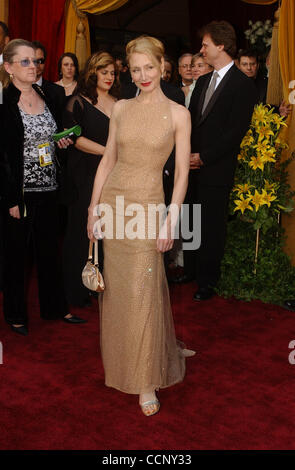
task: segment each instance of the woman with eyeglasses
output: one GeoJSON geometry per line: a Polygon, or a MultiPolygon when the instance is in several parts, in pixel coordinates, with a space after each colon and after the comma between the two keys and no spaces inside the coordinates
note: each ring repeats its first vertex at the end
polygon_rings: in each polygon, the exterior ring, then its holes
{"type": "MultiPolygon", "coordinates": [[[[1,194],[3,202],[5,223],[4,230],[3,310],[5,319],[14,332],[24,335],[28,334],[28,324],[27,303],[25,294],[27,289],[29,264],[28,257],[29,246],[32,242],[37,269],[40,316],[46,320],[61,318],[71,323],[84,321],[69,314],[63,290],[61,266],[58,250],[58,218],[57,193],[57,163],[55,146],[51,135],[59,130],[54,103],[48,100],[41,88],[35,84],[37,63],[34,48],[30,42],[20,39],[15,39],[7,44],[3,53],[3,64],[1,68],[1,80],[3,84],[3,103],[0,107],[0,140],[1,194]]],[[[67,139],[63,139],[59,141],[59,148],[66,148],[71,142],[67,139]]]]}
{"type": "Polygon", "coordinates": [[[58,62],[58,73],[60,80],[54,83],[63,87],[64,87],[65,95],[68,96],[72,95],[77,85],[77,81],[79,74],[79,67],[78,60],[75,54],[69,52],[65,52],[60,58],[58,62]]]}

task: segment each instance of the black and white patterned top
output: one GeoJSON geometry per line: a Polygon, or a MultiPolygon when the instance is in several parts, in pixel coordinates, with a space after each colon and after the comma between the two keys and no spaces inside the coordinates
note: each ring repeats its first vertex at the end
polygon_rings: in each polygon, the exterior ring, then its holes
{"type": "Polygon", "coordinates": [[[52,191],[57,189],[55,146],[51,135],[57,131],[56,123],[46,104],[42,114],[28,114],[20,108],[20,111],[24,128],[24,191],[31,191],[35,192],[52,191]],[[38,146],[46,143],[49,143],[52,164],[42,167],[40,163],[38,146]]]}

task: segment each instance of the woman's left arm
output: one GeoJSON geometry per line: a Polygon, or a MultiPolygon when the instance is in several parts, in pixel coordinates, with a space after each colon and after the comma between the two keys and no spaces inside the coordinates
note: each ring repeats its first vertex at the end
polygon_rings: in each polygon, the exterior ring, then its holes
{"type": "Polygon", "coordinates": [[[188,177],[190,166],[190,154],[191,120],[189,111],[185,107],[178,105],[173,109],[172,114],[175,131],[175,171],[173,192],[169,211],[164,224],[161,229],[157,242],[157,251],[164,252],[170,250],[173,245],[173,235],[177,221],[179,212],[187,191],[188,181],[188,177]]]}

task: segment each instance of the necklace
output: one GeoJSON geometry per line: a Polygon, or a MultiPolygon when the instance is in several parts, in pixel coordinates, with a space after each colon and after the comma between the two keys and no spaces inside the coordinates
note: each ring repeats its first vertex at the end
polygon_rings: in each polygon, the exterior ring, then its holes
{"type": "MultiPolygon", "coordinates": [[[[21,97],[19,100],[22,106],[23,111],[26,112],[27,107],[27,105],[30,109],[28,114],[34,114],[36,113],[32,113],[32,109],[33,103],[29,101],[26,102],[25,103],[21,97]]],[[[39,103],[38,105],[38,110],[37,114],[41,109],[41,107],[39,103]]],[[[32,92],[32,99],[34,95],[33,94],[33,89],[32,92]]]]}
{"type": "Polygon", "coordinates": [[[60,80],[63,87],[66,88],[67,88],[73,85],[75,81],[73,81],[69,84],[66,85],[64,84],[62,79],[60,80]]]}
{"type": "Polygon", "coordinates": [[[29,100],[27,101],[23,101],[23,98],[20,98],[20,101],[24,109],[27,107],[25,106],[29,106],[31,109],[33,104],[32,102],[33,96],[33,90],[32,88],[30,102],[29,100]]]}

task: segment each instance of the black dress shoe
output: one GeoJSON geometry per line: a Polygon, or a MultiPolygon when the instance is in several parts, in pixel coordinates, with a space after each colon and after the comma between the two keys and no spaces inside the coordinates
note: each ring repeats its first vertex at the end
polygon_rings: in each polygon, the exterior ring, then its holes
{"type": "Polygon", "coordinates": [[[22,325],[23,326],[17,326],[19,327],[12,325],[11,326],[12,331],[13,331],[24,336],[28,335],[28,330],[26,326],[22,325]]]}
{"type": "Polygon", "coordinates": [[[64,317],[63,316],[63,321],[67,322],[65,323],[77,324],[86,323],[87,321],[87,320],[80,318],[76,316],[72,316],[68,318],[64,317]]]}
{"type": "Polygon", "coordinates": [[[284,307],[291,311],[295,311],[295,299],[290,299],[292,300],[286,300],[284,303],[284,307]]]}
{"type": "Polygon", "coordinates": [[[184,274],[170,279],[169,278],[169,282],[176,284],[188,283],[194,281],[194,278],[191,276],[189,276],[184,274]]]}
{"type": "Polygon", "coordinates": [[[206,287],[200,287],[195,293],[192,299],[198,301],[207,300],[213,297],[215,293],[213,288],[208,286],[206,287]]]}

